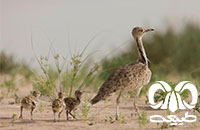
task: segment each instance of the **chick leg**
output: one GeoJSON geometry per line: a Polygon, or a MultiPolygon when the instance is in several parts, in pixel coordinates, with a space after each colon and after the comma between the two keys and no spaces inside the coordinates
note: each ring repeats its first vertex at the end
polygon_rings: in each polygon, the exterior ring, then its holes
{"type": "Polygon", "coordinates": [[[60,121],[60,116],[63,110],[59,112],[58,115],[58,121],[60,121]]]}
{"type": "Polygon", "coordinates": [[[21,106],[20,109],[20,114],[19,118],[22,119],[23,119],[22,112],[23,114],[23,106],[21,106]]]}
{"type": "Polygon", "coordinates": [[[54,112],[53,111],[54,115],[54,122],[56,122],[56,113],[54,112]]]}
{"type": "Polygon", "coordinates": [[[68,118],[69,114],[68,110],[66,110],[66,116],[67,120],[69,120],[69,116],[68,118]]]}
{"type": "Polygon", "coordinates": [[[31,115],[31,120],[33,120],[33,112],[34,108],[31,108],[31,113],[30,111],[31,115]]]}
{"type": "Polygon", "coordinates": [[[71,112],[70,110],[69,113],[75,120],[76,118],[71,112]]]}

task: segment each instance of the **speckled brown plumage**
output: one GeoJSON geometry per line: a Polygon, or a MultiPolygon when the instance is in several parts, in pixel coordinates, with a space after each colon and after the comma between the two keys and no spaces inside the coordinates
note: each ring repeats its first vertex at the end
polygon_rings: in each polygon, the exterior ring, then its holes
{"type": "Polygon", "coordinates": [[[36,107],[36,106],[38,102],[38,98],[40,94],[40,93],[36,91],[32,91],[34,92],[30,95],[26,97],[21,100],[20,113],[20,117],[18,118],[23,119],[23,114],[22,116],[23,112],[23,108],[27,109],[31,109],[31,121],[33,118],[33,112],[36,107]]]}
{"type": "Polygon", "coordinates": [[[128,90],[132,90],[138,93],[138,92],[142,86],[147,84],[150,81],[151,73],[150,69],[145,64],[138,62],[140,63],[133,64],[129,64],[119,68],[114,71],[113,72],[103,84],[98,93],[96,97],[91,100],[91,103],[94,104],[101,100],[104,100],[113,93],[117,91],[123,91],[124,89],[128,90]]]}
{"type": "Polygon", "coordinates": [[[75,91],[75,97],[77,98],[68,97],[64,98],[66,113],[67,120],[69,120],[68,114],[69,116],[69,114],[74,118],[76,117],[70,112],[73,110],[81,103],[81,98],[82,92],[81,92],[78,90],[75,91]]]}
{"type": "Polygon", "coordinates": [[[56,121],[56,117],[55,116],[57,112],[58,114],[58,122],[60,120],[60,116],[64,108],[63,93],[61,92],[58,93],[58,98],[53,101],[52,104],[52,108],[54,115],[54,121],[56,121]]]}
{"type": "MultiPolygon", "coordinates": [[[[106,81],[103,83],[99,90],[97,95],[91,100],[91,104],[94,104],[100,101],[100,100],[104,100],[108,97],[113,93],[118,91],[120,92],[118,97],[117,98],[116,103],[117,101],[116,114],[116,119],[118,119],[119,113],[119,108],[118,103],[119,105],[119,99],[121,95],[121,93],[125,90],[133,90],[135,93],[135,100],[134,104],[136,102],[136,98],[138,95],[140,91],[143,86],[149,83],[151,76],[151,71],[148,67],[148,61],[142,42],[142,37],[144,33],[149,31],[153,31],[153,29],[146,29],[146,30],[140,27],[137,27],[133,29],[132,34],[135,39],[137,44],[137,48],[139,57],[138,62],[133,64],[128,64],[117,69],[113,71],[106,81]]],[[[135,106],[135,107],[137,111],[136,104],[135,106]]]]}

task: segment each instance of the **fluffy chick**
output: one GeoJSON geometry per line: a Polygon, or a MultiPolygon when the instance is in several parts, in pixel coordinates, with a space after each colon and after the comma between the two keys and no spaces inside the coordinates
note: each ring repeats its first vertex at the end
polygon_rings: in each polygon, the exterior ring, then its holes
{"type": "Polygon", "coordinates": [[[68,115],[70,114],[75,120],[75,116],[70,112],[73,110],[79,105],[81,101],[81,97],[82,93],[80,90],[76,90],[75,93],[75,98],[69,97],[64,98],[64,100],[66,107],[66,116],[68,121],[69,119],[68,115]]]}
{"type": "Polygon", "coordinates": [[[30,94],[32,95],[27,96],[21,100],[20,113],[20,114],[19,118],[22,119],[23,119],[23,114],[22,116],[23,112],[23,108],[27,109],[31,109],[31,113],[30,111],[31,116],[31,120],[33,120],[33,112],[36,107],[36,106],[38,102],[38,97],[40,96],[40,92],[36,91],[34,91],[30,94]]]}
{"type": "Polygon", "coordinates": [[[58,98],[53,101],[52,104],[52,108],[54,115],[54,121],[56,121],[56,113],[58,113],[58,122],[60,120],[60,116],[62,112],[64,107],[63,94],[64,93],[60,92],[58,94],[58,98]]]}

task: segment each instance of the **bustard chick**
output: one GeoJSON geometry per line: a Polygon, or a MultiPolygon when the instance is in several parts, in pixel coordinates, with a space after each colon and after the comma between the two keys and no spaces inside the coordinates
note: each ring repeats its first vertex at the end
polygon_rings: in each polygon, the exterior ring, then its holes
{"type": "Polygon", "coordinates": [[[73,110],[79,105],[81,101],[81,97],[82,93],[80,90],[76,90],[75,93],[75,98],[69,97],[64,98],[64,100],[66,107],[66,116],[68,121],[69,119],[68,115],[70,114],[75,120],[75,116],[70,112],[73,110]]]}
{"type": "Polygon", "coordinates": [[[103,83],[99,90],[97,95],[91,100],[91,104],[94,104],[100,101],[100,100],[104,100],[108,97],[113,93],[118,91],[120,93],[119,94],[116,100],[116,120],[118,119],[119,115],[119,106],[121,93],[125,90],[133,90],[135,93],[134,102],[134,106],[136,110],[136,111],[140,116],[138,109],[136,105],[137,98],[140,92],[141,88],[145,85],[149,83],[151,76],[151,71],[148,67],[148,59],[145,52],[142,42],[142,37],[146,32],[153,31],[153,29],[145,29],[141,27],[136,27],[132,30],[132,34],[135,40],[136,40],[138,53],[139,58],[137,62],[132,64],[128,64],[117,69],[113,71],[106,81],[103,83]]]}
{"type": "Polygon", "coordinates": [[[54,115],[54,121],[56,121],[56,113],[58,113],[58,122],[60,120],[60,116],[62,112],[64,107],[63,94],[64,93],[60,92],[58,94],[58,98],[53,101],[52,104],[52,108],[54,115]]]}
{"type": "Polygon", "coordinates": [[[19,118],[22,119],[23,119],[23,115],[21,114],[23,114],[23,110],[24,108],[27,109],[31,109],[31,113],[30,111],[31,117],[31,121],[33,118],[33,112],[36,107],[36,106],[38,102],[38,97],[40,96],[40,92],[36,91],[34,91],[31,93],[32,94],[26,97],[21,100],[20,113],[20,114],[19,118]]]}

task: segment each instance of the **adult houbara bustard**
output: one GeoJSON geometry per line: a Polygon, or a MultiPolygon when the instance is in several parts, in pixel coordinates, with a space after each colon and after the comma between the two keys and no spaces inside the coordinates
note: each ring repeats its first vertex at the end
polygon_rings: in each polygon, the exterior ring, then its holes
{"type": "Polygon", "coordinates": [[[138,53],[139,58],[137,63],[132,64],[128,64],[117,69],[113,71],[106,81],[103,84],[100,88],[97,95],[91,100],[91,104],[94,104],[100,101],[100,100],[104,100],[108,97],[113,93],[115,92],[119,92],[119,94],[116,100],[116,120],[118,120],[119,116],[119,109],[120,97],[123,91],[132,90],[135,92],[134,105],[135,108],[137,113],[139,114],[138,108],[137,108],[136,104],[137,98],[139,94],[141,89],[144,85],[148,84],[151,78],[151,71],[148,66],[148,59],[145,52],[142,41],[142,36],[147,32],[153,31],[153,29],[145,29],[141,27],[136,27],[132,30],[132,34],[135,40],[136,40],[138,53]]]}

